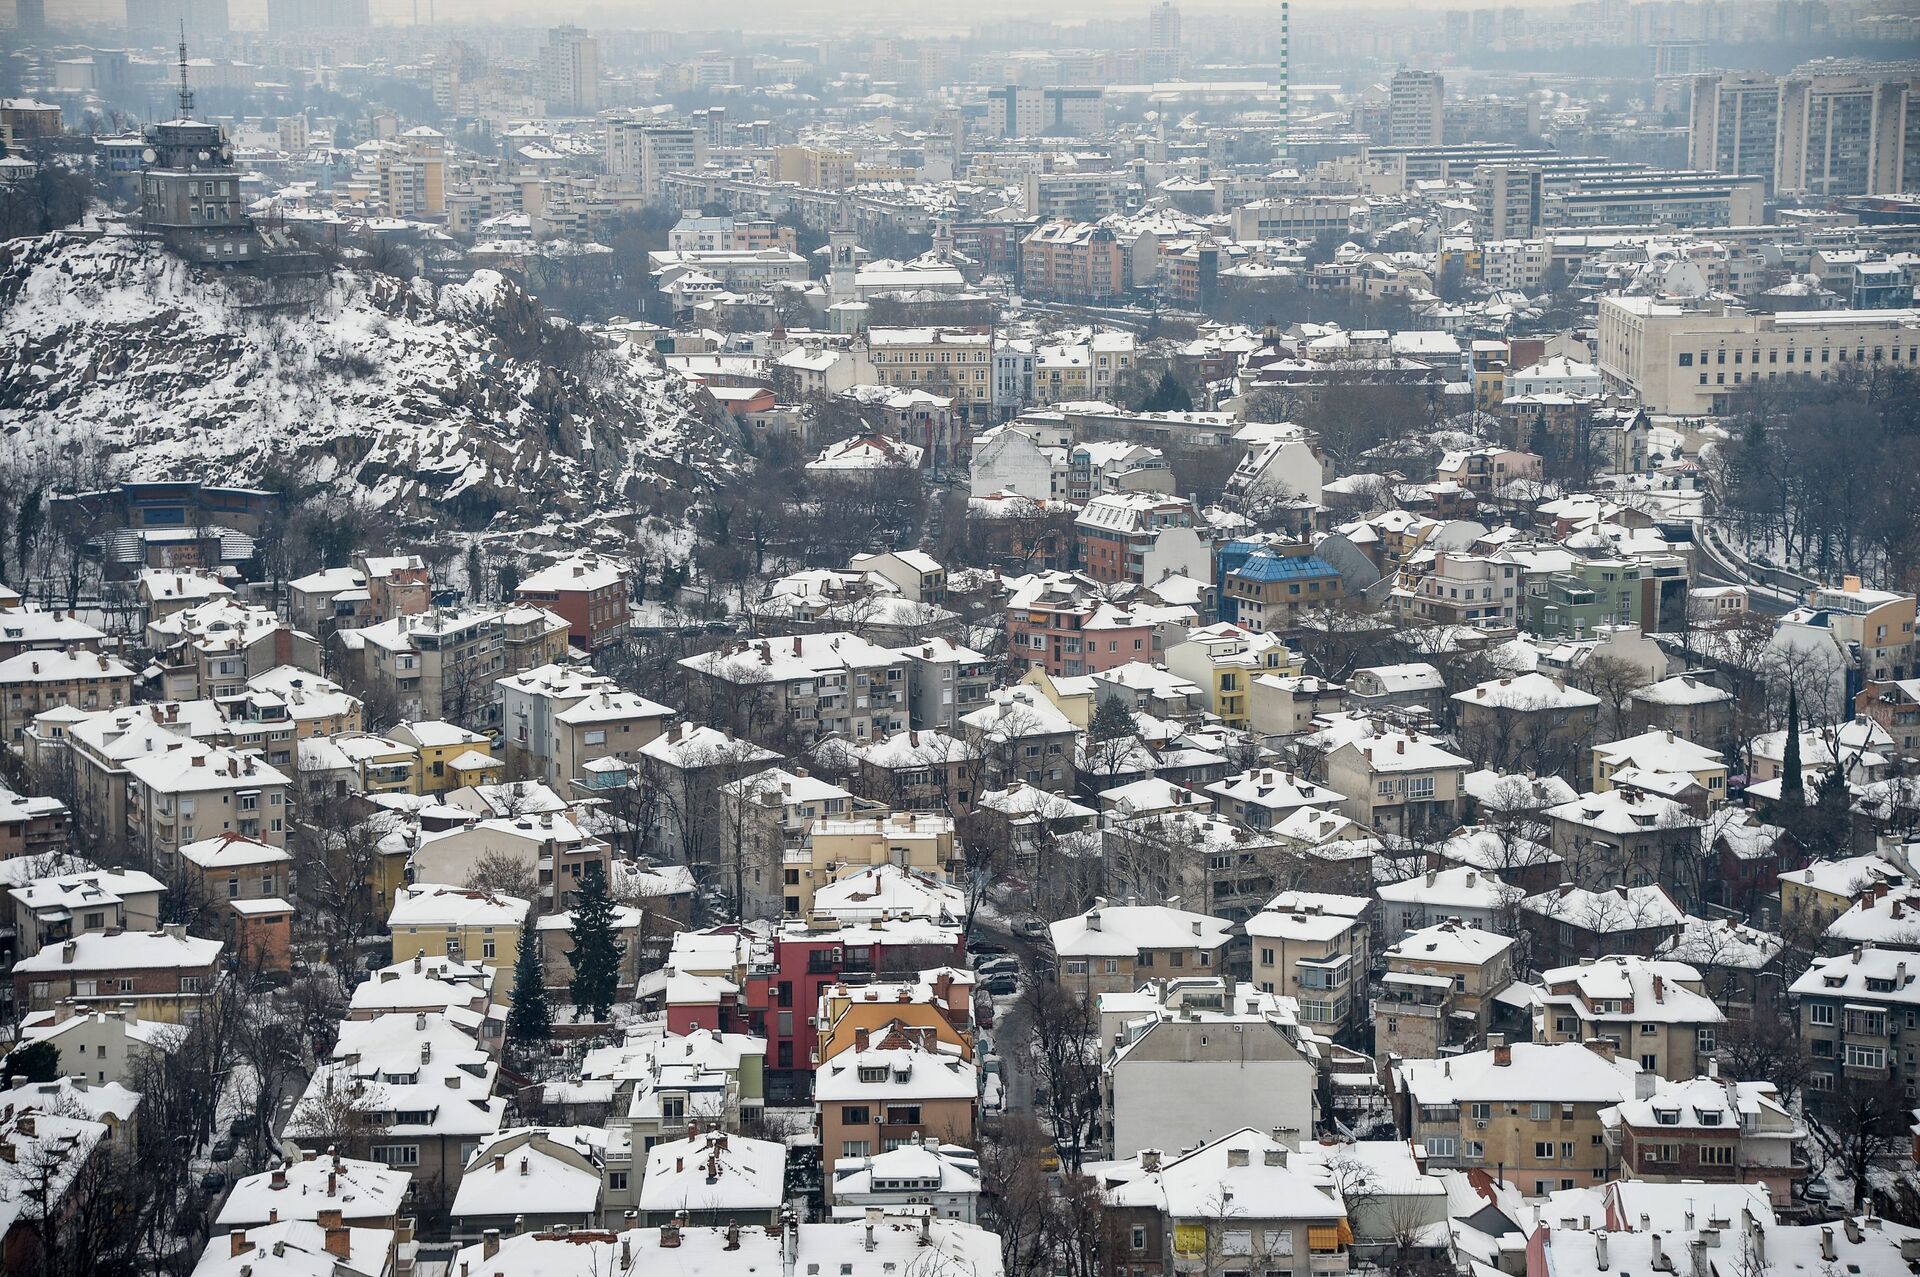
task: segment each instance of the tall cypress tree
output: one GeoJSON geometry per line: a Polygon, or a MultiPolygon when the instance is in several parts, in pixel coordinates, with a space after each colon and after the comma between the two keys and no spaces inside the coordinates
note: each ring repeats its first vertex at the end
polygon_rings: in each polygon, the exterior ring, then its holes
{"type": "Polygon", "coordinates": [[[1790,688],[1786,735],[1784,747],[1781,798],[1783,810],[1790,820],[1805,804],[1805,794],[1801,760],[1800,719],[1797,700],[1797,689],[1790,688]]]}
{"type": "Polygon", "coordinates": [[[543,1042],[551,1036],[552,1016],[544,985],[544,976],[539,956],[537,933],[530,927],[522,932],[515,966],[514,990],[506,1024],[507,1038],[510,1043],[523,1047],[543,1042]]]}
{"type": "Polygon", "coordinates": [[[598,1022],[606,1020],[616,999],[619,973],[619,948],[614,932],[614,905],[599,865],[590,865],[582,877],[582,884],[572,915],[573,946],[567,957],[574,974],[569,988],[576,1008],[586,1008],[598,1022]]]}

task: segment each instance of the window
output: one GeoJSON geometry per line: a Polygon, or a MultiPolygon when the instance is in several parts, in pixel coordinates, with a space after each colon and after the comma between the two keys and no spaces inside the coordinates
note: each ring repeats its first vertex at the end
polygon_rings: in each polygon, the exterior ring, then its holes
{"type": "Polygon", "coordinates": [[[1147,1244],[1147,1231],[1145,1227],[1136,1225],[1131,1228],[1130,1247],[1135,1252],[1144,1252],[1147,1244]]]}
{"type": "Polygon", "coordinates": [[[1530,1120],[1537,1122],[1550,1122],[1553,1118],[1553,1104],[1549,1102],[1532,1102],[1530,1106],[1530,1120]]]}
{"type": "Polygon", "coordinates": [[[1553,1160],[1555,1155],[1555,1146],[1553,1141],[1535,1141],[1535,1156],[1537,1160],[1553,1160]]]}
{"type": "Polygon", "coordinates": [[[628,1186],[628,1172],[620,1171],[608,1172],[608,1188],[613,1191],[624,1191],[628,1186]]]}
{"type": "Polygon", "coordinates": [[[371,1150],[373,1160],[379,1161],[391,1167],[410,1167],[419,1165],[419,1147],[415,1144],[407,1145],[374,1145],[371,1150]]]}
{"type": "Polygon", "coordinates": [[[1732,1166],[1734,1161],[1734,1148],[1728,1145],[1708,1145],[1699,1148],[1699,1160],[1702,1165],[1717,1166],[1732,1166]]]}
{"type": "Polygon", "coordinates": [[[1472,1120],[1481,1121],[1491,1120],[1491,1104],[1484,1102],[1474,1102],[1469,1104],[1469,1116],[1472,1120]]]}
{"type": "Polygon", "coordinates": [[[1429,1156],[1451,1158],[1457,1154],[1457,1137],[1450,1135],[1427,1135],[1424,1141],[1429,1156]]]}
{"type": "Polygon", "coordinates": [[[871,1142],[866,1140],[843,1140],[841,1156],[847,1158],[863,1158],[871,1155],[871,1142]]]}
{"type": "Polygon", "coordinates": [[[1814,1003],[1809,1007],[1809,1020],[1811,1024],[1817,1025],[1832,1026],[1836,1021],[1835,1007],[1831,1004],[1814,1003]]]}
{"type": "Polygon", "coordinates": [[[1879,1070],[1886,1066],[1886,1052],[1884,1047],[1847,1043],[1845,1049],[1845,1063],[1847,1067],[1879,1070]]]}
{"type": "Polygon", "coordinates": [[[870,1124],[871,1120],[870,1109],[863,1105],[849,1105],[843,1106],[841,1116],[843,1125],[852,1126],[861,1126],[870,1124]]]}

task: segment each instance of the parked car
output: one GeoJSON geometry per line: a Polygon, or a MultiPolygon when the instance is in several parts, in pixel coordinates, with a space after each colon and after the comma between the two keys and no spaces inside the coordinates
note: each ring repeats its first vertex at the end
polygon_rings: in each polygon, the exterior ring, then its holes
{"type": "Polygon", "coordinates": [[[986,977],[982,982],[982,986],[995,996],[1006,996],[1018,992],[1019,982],[1017,976],[1011,972],[997,972],[986,977]]]}
{"type": "Polygon", "coordinates": [[[968,954],[977,956],[1006,954],[1008,951],[1004,946],[981,939],[971,938],[966,942],[965,949],[968,954]]]}
{"type": "Polygon", "coordinates": [[[976,962],[974,969],[977,974],[984,977],[1000,973],[1017,974],[1020,969],[1019,960],[1009,955],[995,955],[976,962]]]}
{"type": "Polygon", "coordinates": [[[1048,923],[1036,917],[1019,920],[1014,926],[1015,933],[1024,938],[1031,939],[1045,938],[1049,934],[1048,923]]]}

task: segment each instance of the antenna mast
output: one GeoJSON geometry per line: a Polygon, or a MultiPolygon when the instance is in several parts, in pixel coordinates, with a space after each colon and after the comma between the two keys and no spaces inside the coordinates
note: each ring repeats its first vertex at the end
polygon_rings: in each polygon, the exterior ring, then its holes
{"type": "Polygon", "coordinates": [[[179,96],[182,119],[190,119],[192,115],[194,99],[188,80],[187,49],[184,28],[184,17],[180,24],[180,41],[178,47],[178,67],[180,83],[179,96]]]}

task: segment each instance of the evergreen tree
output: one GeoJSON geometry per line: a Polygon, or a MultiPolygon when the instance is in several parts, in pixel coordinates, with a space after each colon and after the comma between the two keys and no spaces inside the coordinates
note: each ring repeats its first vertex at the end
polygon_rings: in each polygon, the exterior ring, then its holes
{"type": "Polygon", "coordinates": [[[614,907],[602,871],[595,864],[585,871],[572,915],[573,946],[567,957],[574,972],[569,991],[577,1008],[584,1008],[599,1022],[607,1019],[617,995],[620,953],[614,930],[614,907]]]}
{"type": "Polygon", "coordinates": [[[1188,411],[1192,410],[1192,400],[1187,390],[1174,375],[1171,370],[1166,370],[1155,388],[1148,396],[1141,407],[1147,412],[1188,411]]]}
{"type": "Polygon", "coordinates": [[[1095,741],[1116,739],[1134,734],[1136,727],[1132,712],[1119,696],[1107,696],[1100,699],[1088,728],[1088,736],[1095,741]]]}
{"type": "Polygon", "coordinates": [[[514,1045],[524,1047],[545,1041],[551,1035],[552,1017],[545,990],[536,932],[530,927],[522,932],[514,973],[514,989],[506,1026],[507,1040],[514,1045]]]}
{"type": "Polygon", "coordinates": [[[1781,802],[1783,810],[1789,824],[1805,804],[1804,779],[1802,773],[1800,734],[1800,719],[1797,698],[1797,689],[1790,688],[1782,773],[1781,802]]]}

